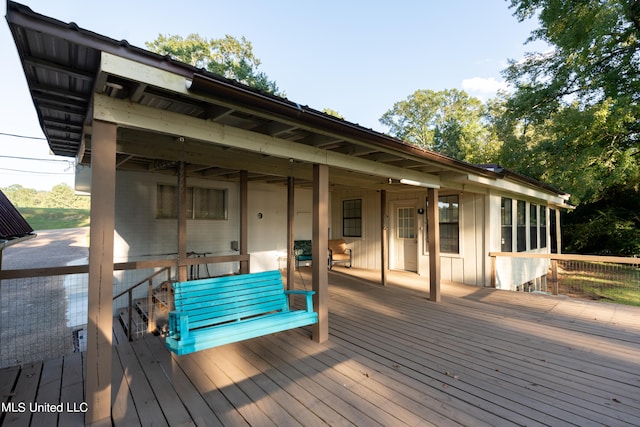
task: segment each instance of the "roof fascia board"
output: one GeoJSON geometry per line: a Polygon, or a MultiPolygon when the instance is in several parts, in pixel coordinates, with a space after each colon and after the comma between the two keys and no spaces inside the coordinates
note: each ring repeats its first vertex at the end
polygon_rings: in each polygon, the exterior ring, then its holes
{"type": "Polygon", "coordinates": [[[318,164],[323,164],[333,167],[385,178],[412,180],[433,188],[440,188],[440,180],[438,176],[405,169],[381,163],[358,158],[305,145],[192,117],[140,105],[99,94],[94,94],[94,119],[115,123],[120,126],[179,136],[226,146],[238,148],[261,154],[318,164]]]}
{"type": "Polygon", "coordinates": [[[461,175],[457,176],[448,174],[440,174],[442,187],[453,188],[462,184],[463,189],[476,192],[481,192],[479,188],[505,192],[512,196],[538,200],[544,200],[549,203],[565,205],[566,199],[556,193],[546,192],[542,189],[533,188],[533,187],[509,180],[508,177],[502,177],[495,179],[481,177],[471,174],[461,175]]]}
{"type": "Polygon", "coordinates": [[[508,193],[511,195],[539,200],[543,200],[550,204],[567,207],[566,200],[560,195],[553,193],[553,194],[514,182],[510,181],[505,178],[493,180],[468,174],[467,180],[475,184],[493,188],[497,191],[508,193]]]}

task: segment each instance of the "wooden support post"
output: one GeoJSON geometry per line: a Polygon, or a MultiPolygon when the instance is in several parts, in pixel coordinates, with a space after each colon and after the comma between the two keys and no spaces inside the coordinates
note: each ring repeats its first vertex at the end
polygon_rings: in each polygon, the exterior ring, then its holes
{"type": "MultiPolygon", "coordinates": [[[[248,171],[242,170],[240,173],[240,254],[244,255],[248,254],[248,171]]],[[[240,261],[240,274],[248,274],[250,269],[248,261],[240,261]]]]}
{"type": "Polygon", "coordinates": [[[441,298],[440,291],[440,238],[439,221],[438,198],[438,190],[433,188],[428,188],[428,214],[429,268],[430,290],[430,301],[439,302],[441,298]]]}
{"type": "Polygon", "coordinates": [[[177,261],[178,281],[182,282],[188,280],[187,271],[187,266],[184,262],[187,257],[187,183],[185,163],[181,161],[178,166],[178,254],[177,261]]]}
{"type": "Polygon", "coordinates": [[[315,292],[313,299],[314,310],[318,315],[318,323],[313,326],[312,332],[313,338],[316,342],[321,343],[328,340],[328,225],[328,204],[329,200],[328,181],[328,165],[315,164],[313,168],[313,176],[312,253],[312,287],[315,292]]]}
{"type": "Polygon", "coordinates": [[[294,247],[294,222],[295,210],[294,206],[295,198],[295,178],[290,176],[287,182],[287,258],[287,289],[291,290],[294,289],[295,258],[294,247]]]}
{"type": "Polygon", "coordinates": [[[91,149],[91,203],[90,214],[91,218],[89,260],[88,313],[86,367],[86,384],[85,395],[88,411],[84,417],[87,425],[110,421],[111,413],[112,326],[113,312],[113,270],[115,215],[115,173],[117,128],[115,124],[94,120],[91,149]]]}
{"type": "Polygon", "coordinates": [[[381,283],[383,286],[387,285],[388,254],[388,228],[387,205],[387,197],[386,190],[380,190],[380,206],[381,242],[380,246],[381,250],[381,283]]]}
{"type": "Polygon", "coordinates": [[[556,250],[559,255],[561,252],[561,245],[562,235],[561,231],[560,214],[560,209],[556,207],[555,211],[556,215],[556,242],[557,246],[556,250]]]}

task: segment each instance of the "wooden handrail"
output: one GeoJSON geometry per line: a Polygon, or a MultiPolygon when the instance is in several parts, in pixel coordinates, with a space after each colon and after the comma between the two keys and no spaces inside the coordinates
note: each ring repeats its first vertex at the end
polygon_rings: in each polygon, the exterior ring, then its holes
{"type": "Polygon", "coordinates": [[[163,272],[168,270],[168,280],[170,280],[170,276],[171,266],[167,266],[169,267],[164,267],[161,269],[153,273],[153,274],[134,285],[123,291],[113,297],[113,300],[115,300],[128,292],[129,292],[146,282],[150,281],[155,277],[163,272]]]}
{"type": "MultiPolygon", "coordinates": [[[[114,263],[114,271],[131,270],[151,268],[159,268],[179,266],[191,266],[191,265],[240,261],[247,261],[251,258],[249,254],[241,255],[227,255],[184,259],[179,262],[175,259],[150,260],[119,263],[114,263]]],[[[0,280],[9,279],[40,277],[63,275],[89,273],[89,265],[79,265],[77,266],[47,267],[30,269],[0,270],[0,280]]]]}

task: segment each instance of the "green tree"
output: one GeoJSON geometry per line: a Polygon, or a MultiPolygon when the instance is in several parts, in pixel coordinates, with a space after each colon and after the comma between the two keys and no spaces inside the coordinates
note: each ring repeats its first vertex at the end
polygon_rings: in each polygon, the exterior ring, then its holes
{"type": "Polygon", "coordinates": [[[552,50],[542,53],[531,53],[519,62],[512,61],[503,74],[515,89],[505,108],[506,119],[501,121],[503,136],[510,135],[503,153],[507,158],[514,152],[519,151],[521,159],[511,158],[519,171],[537,170],[536,176],[560,186],[575,195],[574,202],[600,200],[610,187],[637,188],[640,178],[640,168],[638,163],[640,132],[640,0],[510,0],[519,21],[536,17],[541,25],[531,34],[530,41],[541,41],[551,46],[552,50]]]}
{"type": "Polygon", "coordinates": [[[211,72],[242,83],[263,91],[278,95],[283,95],[274,81],[269,80],[265,73],[258,71],[261,61],[254,55],[252,44],[244,37],[238,39],[229,35],[219,39],[208,39],[196,34],[192,34],[184,38],[178,35],[161,35],[153,41],[144,43],[148,49],[162,55],[168,55],[175,59],[199,68],[203,68],[211,72]]]}
{"type": "Polygon", "coordinates": [[[455,158],[473,163],[491,162],[497,152],[496,142],[489,131],[486,121],[486,107],[479,99],[469,96],[466,92],[453,89],[436,92],[431,90],[419,90],[415,92],[406,99],[398,102],[380,118],[380,123],[389,127],[390,133],[398,138],[414,144],[455,158]]]}
{"type": "Polygon", "coordinates": [[[2,189],[3,192],[12,203],[17,207],[29,207],[37,205],[38,198],[38,194],[36,190],[24,187],[18,184],[14,184],[10,186],[2,189]]]}
{"type": "Polygon", "coordinates": [[[581,204],[572,212],[563,216],[563,242],[565,246],[565,250],[571,253],[596,254],[624,256],[640,256],[640,193],[631,189],[611,188],[603,199],[593,203],[581,204]]]}
{"type": "Polygon", "coordinates": [[[68,184],[61,183],[52,187],[51,191],[47,193],[46,200],[46,206],[54,208],[70,208],[74,207],[75,198],[75,194],[73,190],[68,184]]]}
{"type": "Polygon", "coordinates": [[[16,207],[30,207],[53,208],[89,209],[90,205],[90,197],[86,196],[77,196],[74,191],[68,184],[61,183],[52,187],[52,191],[38,191],[34,189],[24,187],[18,184],[14,184],[0,189],[16,207]]]}
{"type": "Polygon", "coordinates": [[[633,150],[622,151],[611,145],[602,145],[620,126],[620,118],[612,117],[608,103],[588,107],[566,106],[550,114],[546,119],[533,122],[523,119],[514,118],[507,108],[501,116],[496,116],[492,122],[494,131],[503,142],[498,161],[504,166],[552,184],[572,194],[572,203],[595,201],[602,197],[610,188],[619,186],[623,183],[637,184],[638,169],[633,150]]]}

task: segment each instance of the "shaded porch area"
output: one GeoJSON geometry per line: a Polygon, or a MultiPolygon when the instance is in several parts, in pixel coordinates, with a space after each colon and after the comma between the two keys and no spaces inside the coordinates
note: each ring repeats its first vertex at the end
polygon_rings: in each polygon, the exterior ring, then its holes
{"type": "MultiPolygon", "coordinates": [[[[640,425],[640,308],[448,284],[443,284],[442,305],[428,302],[428,281],[415,275],[391,271],[387,288],[368,281],[362,271],[337,268],[329,274],[329,340],[321,345],[309,339],[310,333],[303,328],[179,357],[172,356],[158,337],[151,336],[133,343],[119,342],[113,349],[112,419],[115,425],[387,425],[640,425]]],[[[3,425],[49,424],[82,425],[83,352],[72,356],[0,371],[3,401],[48,403],[68,403],[79,412],[47,413],[3,413],[3,425]]],[[[296,288],[311,288],[311,273],[303,268],[295,274],[296,288]]]]}

